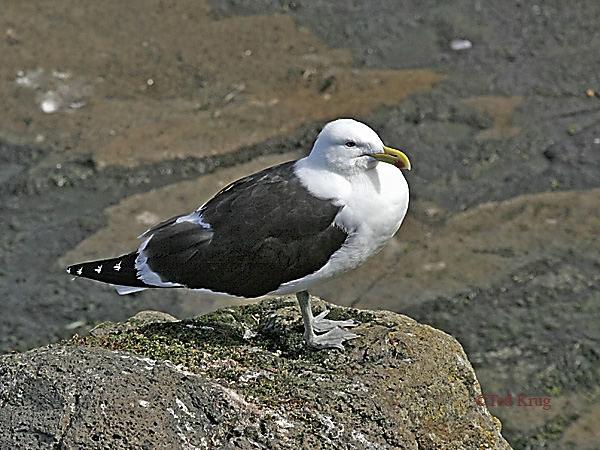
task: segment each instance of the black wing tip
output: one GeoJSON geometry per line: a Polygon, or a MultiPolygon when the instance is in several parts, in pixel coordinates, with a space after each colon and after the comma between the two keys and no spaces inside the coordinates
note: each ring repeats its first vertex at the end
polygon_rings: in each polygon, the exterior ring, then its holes
{"type": "Polygon", "coordinates": [[[67,267],[66,269],[66,273],[73,276],[78,277],[86,277],[83,273],[84,268],[88,263],[81,263],[79,264],[75,264],[67,267]]]}
{"type": "Polygon", "coordinates": [[[81,273],[77,273],[78,269],[79,268],[83,268],[83,265],[85,264],[74,264],[76,265],[71,265],[66,268],[66,273],[70,275],[77,276],[81,276],[81,273]]]}
{"type": "MultiPolygon", "coordinates": [[[[104,261],[96,261],[88,262],[72,265],[67,267],[66,272],[71,275],[75,276],[88,278],[97,279],[103,270],[104,265],[108,265],[106,264],[112,261],[106,260],[104,261]],[[98,274],[98,276],[94,276],[94,273],[98,274]]],[[[102,278],[97,281],[104,281],[102,278]]]]}
{"type": "Polygon", "coordinates": [[[105,283],[136,287],[147,287],[149,286],[137,277],[137,271],[135,267],[135,259],[138,253],[134,252],[129,254],[116,258],[87,262],[71,265],[66,268],[67,274],[76,277],[86,278],[105,283]]]}

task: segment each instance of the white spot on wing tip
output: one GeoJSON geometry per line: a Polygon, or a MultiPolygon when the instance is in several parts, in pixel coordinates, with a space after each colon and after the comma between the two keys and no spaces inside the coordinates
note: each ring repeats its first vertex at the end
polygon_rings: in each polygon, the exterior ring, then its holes
{"type": "Polygon", "coordinates": [[[100,273],[101,273],[102,269],[102,267],[104,266],[100,265],[95,269],[94,268],[95,272],[100,273]]]}
{"type": "Polygon", "coordinates": [[[118,272],[119,270],[120,272],[121,268],[122,261],[119,261],[118,263],[114,265],[113,269],[118,272]]]}
{"type": "Polygon", "coordinates": [[[83,270],[83,267],[80,267],[77,271],[77,275],[81,275],[83,270]]]}

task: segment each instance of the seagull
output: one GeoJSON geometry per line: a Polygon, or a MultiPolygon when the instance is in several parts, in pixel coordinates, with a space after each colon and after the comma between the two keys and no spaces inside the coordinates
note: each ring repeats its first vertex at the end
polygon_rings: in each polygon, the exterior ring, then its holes
{"type": "Polygon", "coordinates": [[[334,321],[325,318],[329,311],[313,316],[308,289],[358,267],[379,252],[398,230],[408,209],[409,197],[408,185],[400,169],[411,169],[410,161],[404,153],[384,145],[377,133],[365,124],[352,119],[339,119],[324,125],[307,157],[271,167],[240,179],[226,186],[194,212],[174,217],[155,225],[140,236],[143,241],[137,250],[119,257],[72,265],[66,269],[69,274],[115,285],[118,294],[126,294],[150,288],[184,288],[245,298],[254,298],[266,295],[296,294],[303,318],[305,343],[310,347],[318,349],[335,348],[343,350],[343,343],[360,336],[340,328],[359,325],[354,320],[334,321]]]}

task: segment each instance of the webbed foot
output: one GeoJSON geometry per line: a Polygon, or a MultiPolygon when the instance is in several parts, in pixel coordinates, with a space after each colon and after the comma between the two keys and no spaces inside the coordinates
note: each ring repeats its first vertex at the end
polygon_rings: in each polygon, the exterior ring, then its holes
{"type": "Polygon", "coordinates": [[[358,325],[359,323],[353,320],[342,320],[340,321],[325,319],[330,310],[326,310],[314,317],[312,313],[309,294],[305,291],[301,291],[296,294],[299,302],[303,318],[304,326],[304,337],[306,342],[309,347],[320,349],[333,348],[344,350],[343,342],[360,337],[360,335],[343,330],[339,327],[353,327],[358,325]],[[318,335],[314,331],[326,333],[318,335]]]}
{"type": "Polygon", "coordinates": [[[336,320],[324,319],[330,311],[328,308],[313,318],[313,325],[314,331],[319,332],[325,332],[336,328],[343,327],[354,327],[359,325],[361,323],[352,319],[346,320],[336,320]]]}
{"type": "Polygon", "coordinates": [[[321,335],[311,334],[304,334],[305,339],[308,346],[317,349],[336,348],[342,351],[344,350],[343,342],[360,337],[361,336],[336,327],[321,335]]]}

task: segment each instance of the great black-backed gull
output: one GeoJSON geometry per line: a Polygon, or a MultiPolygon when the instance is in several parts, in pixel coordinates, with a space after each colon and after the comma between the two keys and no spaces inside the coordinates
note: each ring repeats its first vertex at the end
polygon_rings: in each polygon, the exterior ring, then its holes
{"type": "Polygon", "coordinates": [[[120,295],[150,288],[187,288],[247,298],[296,293],[303,317],[305,341],[309,347],[343,349],[343,342],[359,336],[339,328],[357,325],[353,320],[335,321],[325,319],[328,310],[313,318],[307,289],[360,266],[382,249],[399,228],[407,211],[409,199],[408,184],[399,169],[410,169],[410,160],[401,151],[385,146],[377,134],[365,124],[351,119],[338,119],[324,126],[307,157],[268,168],[231,183],[193,213],[173,217],[151,228],[139,237],[145,239],[136,251],[119,257],[73,265],[66,270],[70,274],[116,285],[120,295]]]}

